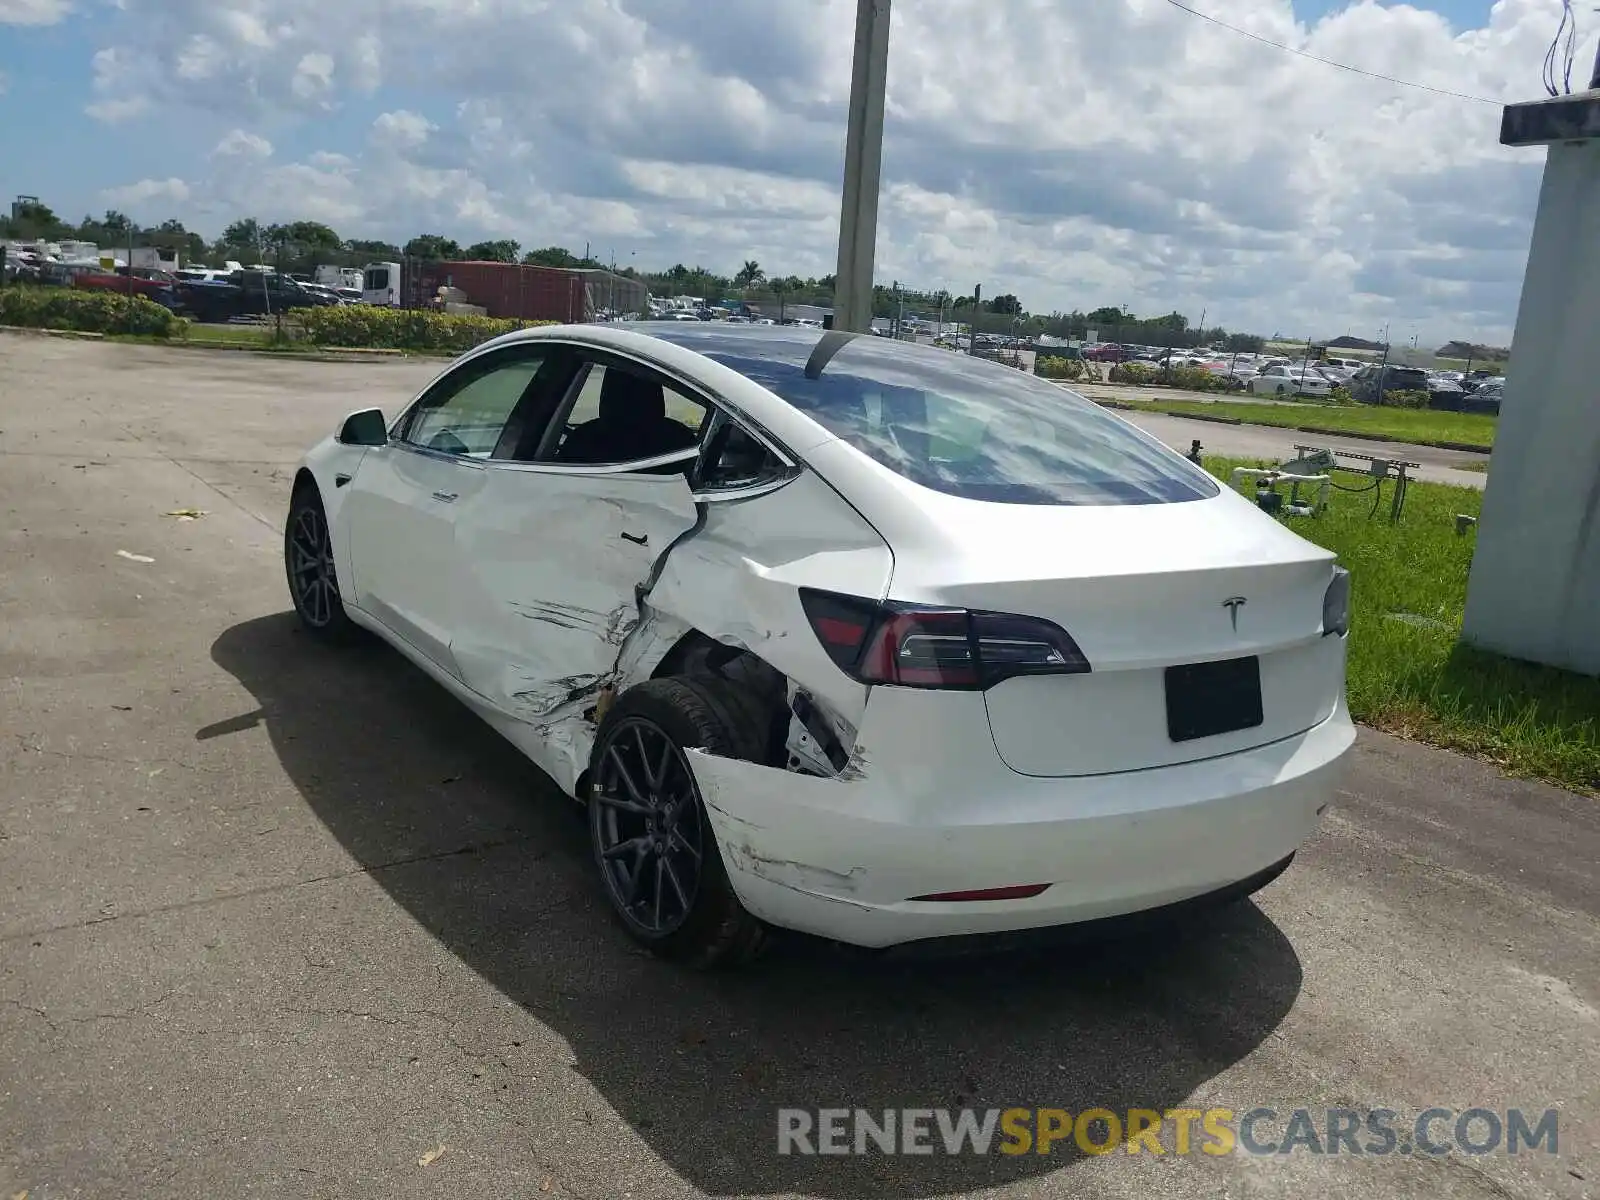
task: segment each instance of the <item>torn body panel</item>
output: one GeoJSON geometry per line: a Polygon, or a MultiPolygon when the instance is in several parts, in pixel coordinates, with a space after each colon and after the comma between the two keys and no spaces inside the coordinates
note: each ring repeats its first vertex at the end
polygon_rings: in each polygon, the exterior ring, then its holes
{"type": "Polygon", "coordinates": [[[812,631],[799,599],[800,587],[815,587],[873,598],[886,595],[894,563],[884,539],[825,483],[808,471],[777,492],[748,500],[707,503],[704,527],[672,550],[645,602],[645,625],[659,625],[661,633],[641,629],[638,642],[618,663],[621,688],[646,679],[682,633],[694,629],[715,641],[748,651],[808,694],[844,727],[859,726],[869,689],[840,672],[812,631]]]}

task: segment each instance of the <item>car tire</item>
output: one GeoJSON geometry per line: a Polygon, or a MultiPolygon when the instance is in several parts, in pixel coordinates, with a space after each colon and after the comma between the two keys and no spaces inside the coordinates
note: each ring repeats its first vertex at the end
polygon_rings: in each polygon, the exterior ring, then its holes
{"type": "Polygon", "coordinates": [[[332,643],[348,642],[355,637],[358,627],[349,619],[340,597],[330,533],[320,495],[314,484],[301,483],[293,492],[284,534],[285,570],[291,598],[302,628],[316,638],[332,643]]]}
{"type": "Polygon", "coordinates": [[[1287,394],[1287,385],[1279,384],[1276,389],[1276,395],[1281,397],[1287,394]]]}
{"type": "Polygon", "coordinates": [[[762,762],[768,750],[767,702],[744,689],[707,674],[650,679],[621,695],[602,721],[590,759],[588,807],[591,844],[602,886],[612,910],[632,938],[659,957],[701,970],[748,963],[765,948],[768,928],[741,905],[729,879],[711,823],[684,751],[691,746],[722,757],[762,762]]]}

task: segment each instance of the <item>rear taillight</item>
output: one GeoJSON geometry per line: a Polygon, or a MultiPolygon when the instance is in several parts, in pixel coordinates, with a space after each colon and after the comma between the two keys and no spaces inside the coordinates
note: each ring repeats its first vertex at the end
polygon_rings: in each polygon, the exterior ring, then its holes
{"type": "Polygon", "coordinates": [[[863,683],[927,688],[982,690],[1019,675],[1087,673],[1091,666],[1067,631],[1051,622],[1031,617],[980,611],[886,603],[801,588],[801,601],[814,631],[835,665],[863,683]]]}

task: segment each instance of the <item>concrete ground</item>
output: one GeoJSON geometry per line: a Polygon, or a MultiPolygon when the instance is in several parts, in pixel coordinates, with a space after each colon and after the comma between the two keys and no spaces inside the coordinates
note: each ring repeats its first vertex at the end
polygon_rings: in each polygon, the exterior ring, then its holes
{"type": "Polygon", "coordinates": [[[1336,807],[1292,869],[1250,903],[1141,935],[1056,953],[952,965],[868,960],[794,941],[742,975],[687,975],[640,954],[606,913],[577,816],[529,765],[395,654],[375,644],[335,654],[307,642],[286,611],[279,528],[294,459],[351,408],[401,405],[433,365],[321,363],[0,336],[0,1197],[618,1197],[622,1196],[1579,1197],[1600,1195],[1600,806],[1439,751],[1364,732],[1336,807]],[[1559,1109],[1557,1154],[1250,1156],[780,1157],[774,1153],[779,1106],[1172,1107],[1206,1108],[1559,1109]]]}
{"type": "Polygon", "coordinates": [[[1416,445],[1377,442],[1325,434],[1312,434],[1262,425],[1227,425],[1153,413],[1118,410],[1117,414],[1183,452],[1187,452],[1193,439],[1201,440],[1204,453],[1232,457],[1257,458],[1278,462],[1295,456],[1297,443],[1422,464],[1409,475],[1416,480],[1483,489],[1487,476],[1486,471],[1469,469],[1468,464],[1484,464],[1484,455],[1416,445]]]}
{"type": "MultiPolygon", "coordinates": [[[[1482,454],[1324,434],[1311,434],[1263,425],[1238,426],[1190,419],[1159,413],[1118,410],[1119,415],[1186,453],[1193,439],[1200,439],[1207,454],[1280,460],[1295,456],[1295,444],[1312,445],[1422,464],[1411,474],[1414,479],[1482,489],[1486,479],[1486,456],[1482,454]]],[[[1246,395],[1223,395],[1123,385],[1065,384],[1091,399],[1134,403],[1143,401],[1182,400],[1203,403],[1251,403],[1269,406],[1288,404],[1305,410],[1306,423],[1316,425],[1325,408],[1246,395]]]]}

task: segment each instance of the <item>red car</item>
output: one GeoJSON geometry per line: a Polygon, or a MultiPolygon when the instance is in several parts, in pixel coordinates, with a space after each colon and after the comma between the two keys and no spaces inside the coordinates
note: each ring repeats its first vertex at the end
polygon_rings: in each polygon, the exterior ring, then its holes
{"type": "Polygon", "coordinates": [[[173,277],[164,271],[152,268],[133,268],[130,275],[130,268],[120,265],[112,271],[92,271],[74,274],[73,283],[74,288],[115,291],[127,294],[130,290],[135,294],[154,298],[156,294],[170,294],[173,286],[173,277]]]}
{"type": "Polygon", "coordinates": [[[1110,343],[1103,343],[1088,348],[1083,351],[1084,358],[1092,361],[1118,363],[1125,361],[1132,356],[1119,345],[1110,343]]]}

